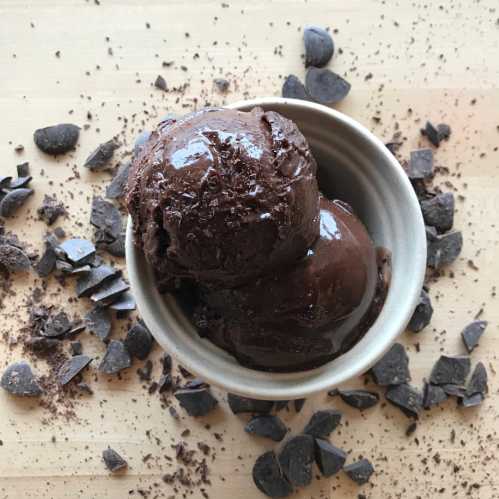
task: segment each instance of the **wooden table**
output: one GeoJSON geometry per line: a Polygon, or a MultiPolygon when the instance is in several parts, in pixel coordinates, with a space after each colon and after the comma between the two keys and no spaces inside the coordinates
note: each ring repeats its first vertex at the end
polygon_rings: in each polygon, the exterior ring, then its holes
{"type": "MultiPolygon", "coordinates": [[[[293,72],[303,78],[301,27],[308,23],[331,26],[338,50],[331,67],[351,80],[352,92],[338,108],[366,125],[385,141],[399,128],[406,139],[403,154],[425,142],[418,130],[425,120],[450,123],[454,134],[436,153],[437,163],[450,169],[450,176],[438,178],[444,189],[457,189],[466,199],[457,203],[456,226],[464,231],[464,253],[448,274],[430,287],[435,310],[432,325],[418,335],[407,333],[401,338],[409,350],[413,382],[419,386],[440,353],[463,353],[459,331],[481,309],[491,325],[471,359],[484,361],[490,374],[490,395],[480,409],[461,410],[451,400],[421,417],[415,434],[405,437],[409,420],[394,407],[382,404],[362,414],[324,395],[308,400],[301,414],[283,412],[283,418],[294,431],[299,431],[315,409],[336,406],[345,412],[345,421],[332,437],[335,444],[349,452],[349,463],[361,455],[371,458],[377,471],[370,484],[359,489],[342,473],[329,480],[317,480],[293,497],[356,497],[360,492],[371,498],[462,497],[499,498],[497,379],[494,370],[499,342],[495,289],[499,270],[497,213],[499,206],[499,90],[499,8],[494,0],[475,2],[412,2],[316,0],[228,1],[228,7],[219,1],[138,0],[87,0],[0,0],[0,44],[2,136],[0,140],[1,173],[14,174],[17,162],[30,161],[36,194],[7,226],[39,251],[46,226],[35,218],[44,193],[55,193],[68,207],[69,217],[60,223],[70,235],[92,236],[88,221],[90,195],[101,192],[110,177],[83,170],[83,161],[97,144],[117,135],[128,151],[138,130],[153,126],[164,113],[187,111],[195,102],[219,104],[247,97],[279,94],[283,76],[293,72]],[[55,161],[38,152],[31,138],[35,128],[61,122],[88,123],[90,129],[82,131],[77,151],[55,161]],[[151,84],[160,73],[171,88],[188,83],[184,93],[159,91],[151,84]],[[224,76],[232,82],[226,98],[213,89],[212,79],[224,76]],[[24,153],[13,152],[17,144],[24,144],[24,153]],[[472,270],[467,260],[472,260],[480,271],[472,270]],[[171,67],[162,67],[162,62],[175,61],[171,67]]],[[[230,415],[223,392],[215,391],[222,404],[214,415],[197,421],[181,413],[181,421],[174,421],[157,396],[149,395],[136,376],[137,363],[121,380],[109,381],[96,373],[97,360],[85,377],[96,393],[72,401],[77,418],[53,417],[35,401],[20,401],[0,392],[0,498],[113,498],[140,497],[140,490],[149,497],[183,497],[184,487],[176,491],[161,478],[178,467],[171,445],[183,439],[191,449],[201,440],[209,444],[217,458],[209,462],[211,486],[205,488],[212,499],[261,497],[251,481],[251,469],[256,456],[275,445],[248,436],[243,430],[245,419],[230,415]],[[109,444],[128,459],[128,473],[110,477],[101,460],[101,453],[109,444]],[[179,436],[188,427],[192,435],[179,436]]],[[[0,314],[1,366],[24,357],[20,347],[7,346],[27,320],[28,312],[22,303],[40,281],[32,276],[18,279],[0,314]]],[[[86,303],[69,303],[72,291],[50,296],[59,286],[50,279],[47,298],[72,313],[85,311],[86,303]]],[[[86,332],[81,336],[86,352],[102,358],[103,345],[86,332]]],[[[127,321],[115,323],[114,337],[123,336],[127,321]]],[[[184,496],[202,497],[199,488],[184,496]]],[[[37,362],[36,370],[43,373],[44,362],[37,362]]],[[[348,386],[362,386],[362,378],[348,386]]],[[[155,378],[160,364],[155,361],[155,378]]]]}

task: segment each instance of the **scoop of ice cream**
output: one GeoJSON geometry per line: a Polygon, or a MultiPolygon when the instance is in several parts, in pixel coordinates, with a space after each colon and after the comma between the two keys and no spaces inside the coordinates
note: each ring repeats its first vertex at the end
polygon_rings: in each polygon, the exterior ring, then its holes
{"type": "Polygon", "coordinates": [[[142,247],[147,259],[156,271],[160,284],[167,286],[175,277],[189,278],[216,286],[231,287],[242,284],[269,271],[293,263],[305,255],[319,233],[319,198],[316,177],[316,164],[305,139],[294,123],[278,114],[255,108],[249,112],[213,108],[195,112],[180,119],[164,121],[153,133],[132,165],[129,178],[127,201],[129,211],[132,216],[136,243],[142,247]]]}
{"type": "Polygon", "coordinates": [[[221,347],[233,353],[241,362],[251,366],[272,370],[297,370],[318,365],[340,354],[352,345],[366,329],[368,313],[375,296],[378,278],[376,253],[375,248],[364,226],[345,203],[320,198],[320,236],[301,262],[287,269],[272,273],[236,289],[204,290],[201,294],[202,300],[206,305],[198,315],[198,322],[204,334],[221,347]]]}

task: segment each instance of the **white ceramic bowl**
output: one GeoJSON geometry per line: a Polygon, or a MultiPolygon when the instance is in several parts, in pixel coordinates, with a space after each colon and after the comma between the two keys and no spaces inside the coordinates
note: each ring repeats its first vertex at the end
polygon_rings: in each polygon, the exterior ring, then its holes
{"type": "Polygon", "coordinates": [[[126,254],[129,279],[141,316],[160,345],[171,354],[186,368],[201,378],[230,392],[258,399],[287,400],[307,397],[314,393],[331,389],[365,372],[383,355],[406,326],[416,305],[423,282],[426,260],[426,241],[424,225],[417,198],[401,166],[380,140],[361,125],[344,114],[324,106],[300,100],[277,98],[262,98],[233,104],[227,107],[248,110],[256,106],[276,111],[293,120],[308,140],[319,165],[319,188],[329,197],[338,197],[350,203],[367,228],[376,244],[388,248],[392,253],[392,277],[387,297],[380,315],[365,336],[350,350],[336,359],[316,369],[292,373],[267,373],[243,367],[231,356],[199,336],[174,299],[168,295],[160,295],[156,289],[151,270],[142,253],[133,245],[130,219],[127,227],[126,254]]]}

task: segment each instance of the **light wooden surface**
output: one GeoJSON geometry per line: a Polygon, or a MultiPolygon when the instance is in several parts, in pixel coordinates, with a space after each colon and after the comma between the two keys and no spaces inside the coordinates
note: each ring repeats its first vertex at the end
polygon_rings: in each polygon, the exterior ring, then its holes
{"type": "MultiPolygon", "coordinates": [[[[341,50],[331,65],[352,82],[352,93],[338,108],[365,124],[384,140],[389,140],[398,125],[406,138],[405,153],[422,142],[418,130],[424,119],[451,124],[453,137],[437,151],[437,163],[450,168],[450,180],[466,198],[457,204],[456,227],[464,230],[464,254],[453,267],[453,273],[430,287],[436,311],[432,325],[417,336],[406,333],[402,339],[408,347],[414,383],[419,386],[440,353],[463,353],[458,332],[482,308],[491,325],[472,359],[485,361],[490,373],[490,395],[480,409],[460,410],[451,401],[423,416],[413,437],[404,436],[409,421],[394,407],[383,405],[361,414],[323,395],[307,401],[302,414],[283,413],[291,429],[299,431],[315,408],[336,406],[345,412],[345,421],[332,437],[335,444],[349,451],[349,462],[361,455],[371,458],[377,471],[369,485],[357,489],[343,474],[328,480],[316,480],[294,498],[355,498],[359,492],[370,498],[462,497],[499,498],[497,379],[492,370],[497,363],[499,313],[494,296],[499,273],[497,212],[499,208],[499,90],[499,9],[496,1],[443,0],[439,2],[336,0],[228,1],[229,8],[217,1],[101,0],[99,7],[89,0],[0,0],[0,159],[0,172],[14,173],[17,162],[30,161],[36,194],[8,227],[39,250],[45,226],[26,217],[35,213],[45,193],[55,193],[66,202],[71,216],[60,223],[70,234],[91,235],[88,219],[90,194],[101,191],[110,176],[83,171],[82,161],[97,144],[117,134],[129,145],[140,128],[150,127],[166,112],[183,112],[182,104],[224,101],[212,88],[212,78],[226,75],[232,84],[227,100],[279,94],[283,76],[291,72],[304,76],[300,28],[309,22],[339,29],[334,41],[341,50]],[[87,110],[93,114],[90,130],[82,131],[77,152],[54,161],[41,155],[32,142],[34,128],[61,122],[86,123],[87,110]],[[189,82],[185,95],[161,92],[151,86],[158,73],[163,75],[171,88],[189,82]],[[12,149],[21,142],[26,150],[20,156],[12,149]],[[162,61],[176,61],[171,68],[161,68],[162,61]],[[480,270],[475,272],[466,263],[471,258],[480,270]],[[122,134],[124,118],[129,118],[126,134],[122,134]],[[456,441],[449,440],[452,428],[457,432],[456,441]],[[382,118],[378,125],[371,118],[374,114],[382,118]],[[76,170],[82,178],[70,180],[76,170]]],[[[139,489],[152,491],[148,497],[202,497],[198,489],[176,491],[160,479],[178,467],[170,444],[177,442],[183,429],[191,428],[191,436],[184,439],[191,449],[202,439],[212,446],[217,458],[209,464],[211,485],[205,488],[212,499],[261,497],[251,481],[251,467],[258,453],[276,446],[244,434],[244,418],[231,416],[224,401],[214,415],[198,421],[184,416],[176,423],[155,396],[150,396],[137,380],[134,367],[119,381],[109,381],[96,373],[96,363],[86,375],[96,394],[72,401],[78,419],[53,418],[35,402],[20,402],[0,392],[0,498],[113,498],[140,497],[139,489]],[[99,456],[108,444],[127,457],[131,469],[121,477],[108,475],[99,456]],[[224,435],[221,443],[213,437],[214,431],[224,435]],[[145,463],[142,458],[150,452],[153,457],[145,463]]],[[[19,279],[0,314],[0,365],[22,358],[21,348],[7,348],[8,338],[15,337],[27,318],[24,298],[36,284],[33,278],[19,279]]],[[[103,347],[86,332],[82,337],[86,352],[102,357],[103,347]]],[[[72,290],[48,299],[65,306],[72,290]]],[[[84,309],[83,303],[66,305],[71,313],[84,309]]],[[[56,281],[50,281],[49,291],[57,289],[56,281]]],[[[115,326],[116,338],[124,333],[115,326]]],[[[361,378],[348,386],[360,386],[361,378]]]]}

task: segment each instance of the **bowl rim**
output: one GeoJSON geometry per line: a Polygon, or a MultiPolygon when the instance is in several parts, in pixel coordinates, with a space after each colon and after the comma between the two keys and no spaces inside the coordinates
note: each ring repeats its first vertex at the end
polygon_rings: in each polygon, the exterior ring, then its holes
{"type": "MultiPolygon", "coordinates": [[[[191,357],[179,349],[168,333],[168,327],[159,323],[143,289],[141,276],[143,272],[138,265],[138,250],[133,241],[132,221],[129,215],[127,224],[125,248],[128,275],[139,313],[160,346],[173,355],[181,364],[201,378],[229,392],[253,398],[277,400],[289,400],[308,397],[314,394],[331,389],[351,379],[368,371],[388,350],[406,327],[417,304],[424,281],[426,266],[426,239],[424,223],[417,197],[405,172],[395,157],[391,154],[382,141],[361,124],[343,113],[320,104],[301,100],[276,97],[266,97],[240,101],[224,106],[230,109],[246,109],[258,106],[288,106],[298,110],[313,111],[325,114],[347,126],[377,149],[403,189],[403,194],[414,219],[420,221],[412,228],[415,243],[412,247],[414,278],[408,283],[404,300],[404,314],[399,309],[396,320],[392,317],[390,326],[371,350],[364,352],[362,359],[350,365],[331,380],[326,376],[319,381],[312,376],[315,372],[326,370],[329,363],[311,370],[292,373],[272,373],[254,370],[238,365],[241,371],[250,371],[254,373],[255,383],[251,386],[244,385],[224,374],[223,368],[216,370],[211,369],[202,363],[193,363],[191,357]],[[293,384],[281,387],[274,386],[258,387],[263,379],[267,379],[274,384],[280,380],[297,380],[293,384]]],[[[159,292],[151,290],[157,299],[159,292]]]]}

